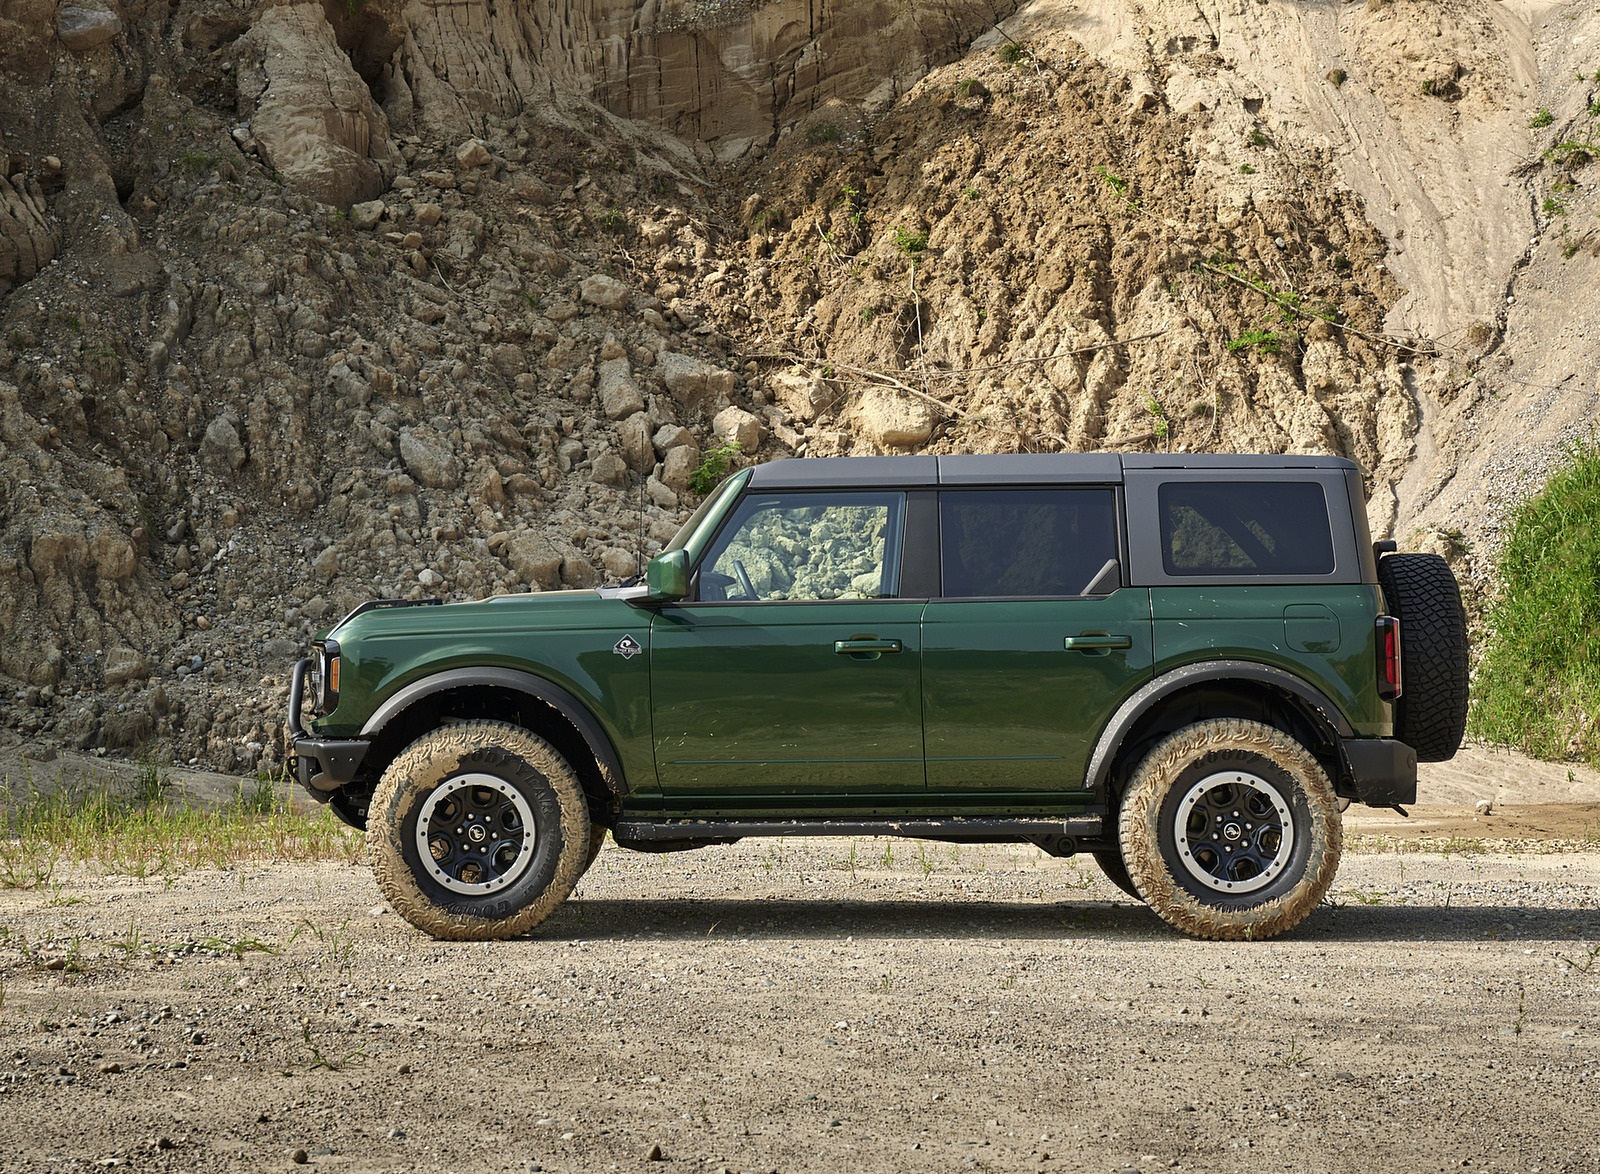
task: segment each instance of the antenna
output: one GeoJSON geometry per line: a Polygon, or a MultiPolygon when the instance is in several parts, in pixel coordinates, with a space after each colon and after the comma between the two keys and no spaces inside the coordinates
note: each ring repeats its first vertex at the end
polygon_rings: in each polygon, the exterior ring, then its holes
{"type": "Polygon", "coordinates": [[[637,514],[638,519],[636,557],[636,570],[633,579],[634,583],[643,581],[646,563],[645,536],[646,481],[649,474],[639,474],[639,498],[637,514]]]}

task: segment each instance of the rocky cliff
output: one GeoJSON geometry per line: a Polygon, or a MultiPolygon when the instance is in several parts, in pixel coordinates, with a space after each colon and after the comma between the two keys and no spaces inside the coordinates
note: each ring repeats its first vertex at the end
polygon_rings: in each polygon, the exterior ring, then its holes
{"type": "Polygon", "coordinates": [[[751,458],[873,451],[1243,449],[1342,452],[1368,469],[1375,528],[1455,553],[1490,550],[1498,514],[1594,416],[1600,240],[1591,156],[1600,119],[1600,17],[1578,3],[1069,3],[531,0],[516,4],[0,1],[0,667],[0,727],[39,743],[162,754],[243,771],[279,761],[283,673],[308,635],[369,595],[447,596],[583,585],[632,574],[693,503],[689,477],[711,444],[726,440],[751,458]]]}

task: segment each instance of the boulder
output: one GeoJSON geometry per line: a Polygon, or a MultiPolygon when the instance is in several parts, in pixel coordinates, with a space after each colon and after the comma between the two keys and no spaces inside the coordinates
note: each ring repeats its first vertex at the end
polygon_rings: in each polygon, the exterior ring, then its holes
{"type": "Polygon", "coordinates": [[[422,439],[408,428],[400,433],[399,449],[401,458],[407,470],[417,482],[429,488],[444,489],[456,488],[460,480],[460,463],[452,452],[442,446],[422,439]]]}
{"type": "Polygon", "coordinates": [[[927,442],[938,419],[934,408],[924,401],[886,389],[873,388],[863,393],[856,406],[857,424],[879,447],[908,448],[927,442]]]}
{"type": "Polygon", "coordinates": [[[663,351],[658,358],[658,368],[663,382],[676,401],[688,407],[704,408],[731,393],[736,383],[735,373],[698,358],[677,352],[663,351]]]}
{"type": "Polygon", "coordinates": [[[320,201],[343,207],[375,198],[395,172],[398,153],[390,138],[387,120],[339,44],[321,4],[296,3],[267,8],[239,42],[237,75],[238,105],[265,160],[291,187],[320,201]]]}
{"type": "Polygon", "coordinates": [[[580,285],[580,296],[583,301],[604,309],[620,309],[626,306],[631,292],[626,284],[614,278],[605,275],[597,274],[583,279],[580,285]]]}
{"type": "Polygon", "coordinates": [[[57,36],[63,46],[75,52],[83,52],[100,46],[109,42],[123,30],[122,21],[115,13],[96,8],[68,5],[62,7],[57,18],[57,36]]]}
{"type": "Polygon", "coordinates": [[[621,358],[602,362],[599,366],[597,389],[603,411],[610,420],[618,420],[643,410],[645,406],[643,397],[632,376],[632,369],[627,359],[621,358]]]}
{"type": "Polygon", "coordinates": [[[761,420],[753,414],[737,406],[730,406],[717,413],[713,420],[713,431],[720,438],[736,445],[745,453],[754,452],[759,445],[764,431],[761,420]]]}
{"type": "Polygon", "coordinates": [[[769,378],[769,385],[777,402],[793,416],[804,421],[811,421],[832,407],[836,399],[836,393],[822,377],[815,373],[797,369],[792,371],[775,373],[769,378]]]}

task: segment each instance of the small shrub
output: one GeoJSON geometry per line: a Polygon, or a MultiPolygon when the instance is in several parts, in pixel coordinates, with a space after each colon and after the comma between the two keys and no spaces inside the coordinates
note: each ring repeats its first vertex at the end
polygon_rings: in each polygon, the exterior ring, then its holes
{"type": "Polygon", "coordinates": [[[1343,85],[1348,78],[1347,72],[1341,68],[1335,68],[1328,71],[1326,75],[1326,80],[1334,86],[1339,87],[1343,85]]]}
{"type": "Polygon", "coordinates": [[[1264,148],[1270,144],[1270,138],[1259,128],[1253,128],[1250,132],[1248,138],[1249,145],[1256,148],[1264,148]]]}
{"type": "Polygon", "coordinates": [[[626,233],[628,225],[625,215],[619,209],[611,208],[600,215],[598,223],[602,230],[613,235],[622,235],[626,233]]]}
{"type": "Polygon", "coordinates": [[[893,231],[896,247],[914,262],[919,261],[928,244],[928,235],[926,231],[895,227],[893,231]]]}
{"type": "Polygon", "coordinates": [[[1008,39],[997,48],[996,53],[1000,60],[1007,65],[1016,66],[1029,59],[1030,55],[1024,44],[1008,39]]]}
{"type": "Polygon", "coordinates": [[[1529,121],[1528,126],[1533,129],[1538,129],[1550,126],[1554,120],[1552,112],[1546,108],[1540,108],[1536,115],[1529,121]]]}
{"type": "Polygon", "coordinates": [[[717,486],[728,473],[733,459],[743,451],[731,440],[721,440],[706,451],[701,461],[690,474],[690,489],[697,495],[704,496],[717,486]]]}
{"type": "Polygon", "coordinates": [[[1276,355],[1281,352],[1282,340],[1281,336],[1274,332],[1262,329],[1252,329],[1244,332],[1227,344],[1227,350],[1231,353],[1238,353],[1253,347],[1265,354],[1276,355]]]}
{"type": "Polygon", "coordinates": [[[1126,196],[1129,186],[1129,181],[1125,178],[1111,172],[1103,166],[1098,166],[1096,170],[1098,175],[1120,196],[1126,196]]]}
{"type": "Polygon", "coordinates": [[[1244,175],[1251,175],[1256,174],[1256,168],[1255,168],[1249,164],[1242,164],[1239,169],[1239,172],[1244,175]]]}
{"type": "Polygon", "coordinates": [[[830,122],[818,122],[810,125],[805,132],[805,140],[808,145],[815,146],[839,142],[842,136],[841,131],[837,124],[830,122]]]}

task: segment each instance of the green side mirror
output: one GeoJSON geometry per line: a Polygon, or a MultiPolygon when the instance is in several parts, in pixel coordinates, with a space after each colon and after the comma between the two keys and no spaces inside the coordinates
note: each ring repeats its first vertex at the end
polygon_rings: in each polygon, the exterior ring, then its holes
{"type": "Polygon", "coordinates": [[[688,552],[682,548],[661,554],[649,562],[647,569],[648,598],[653,601],[670,601],[684,598],[689,594],[688,579],[688,552]]]}

